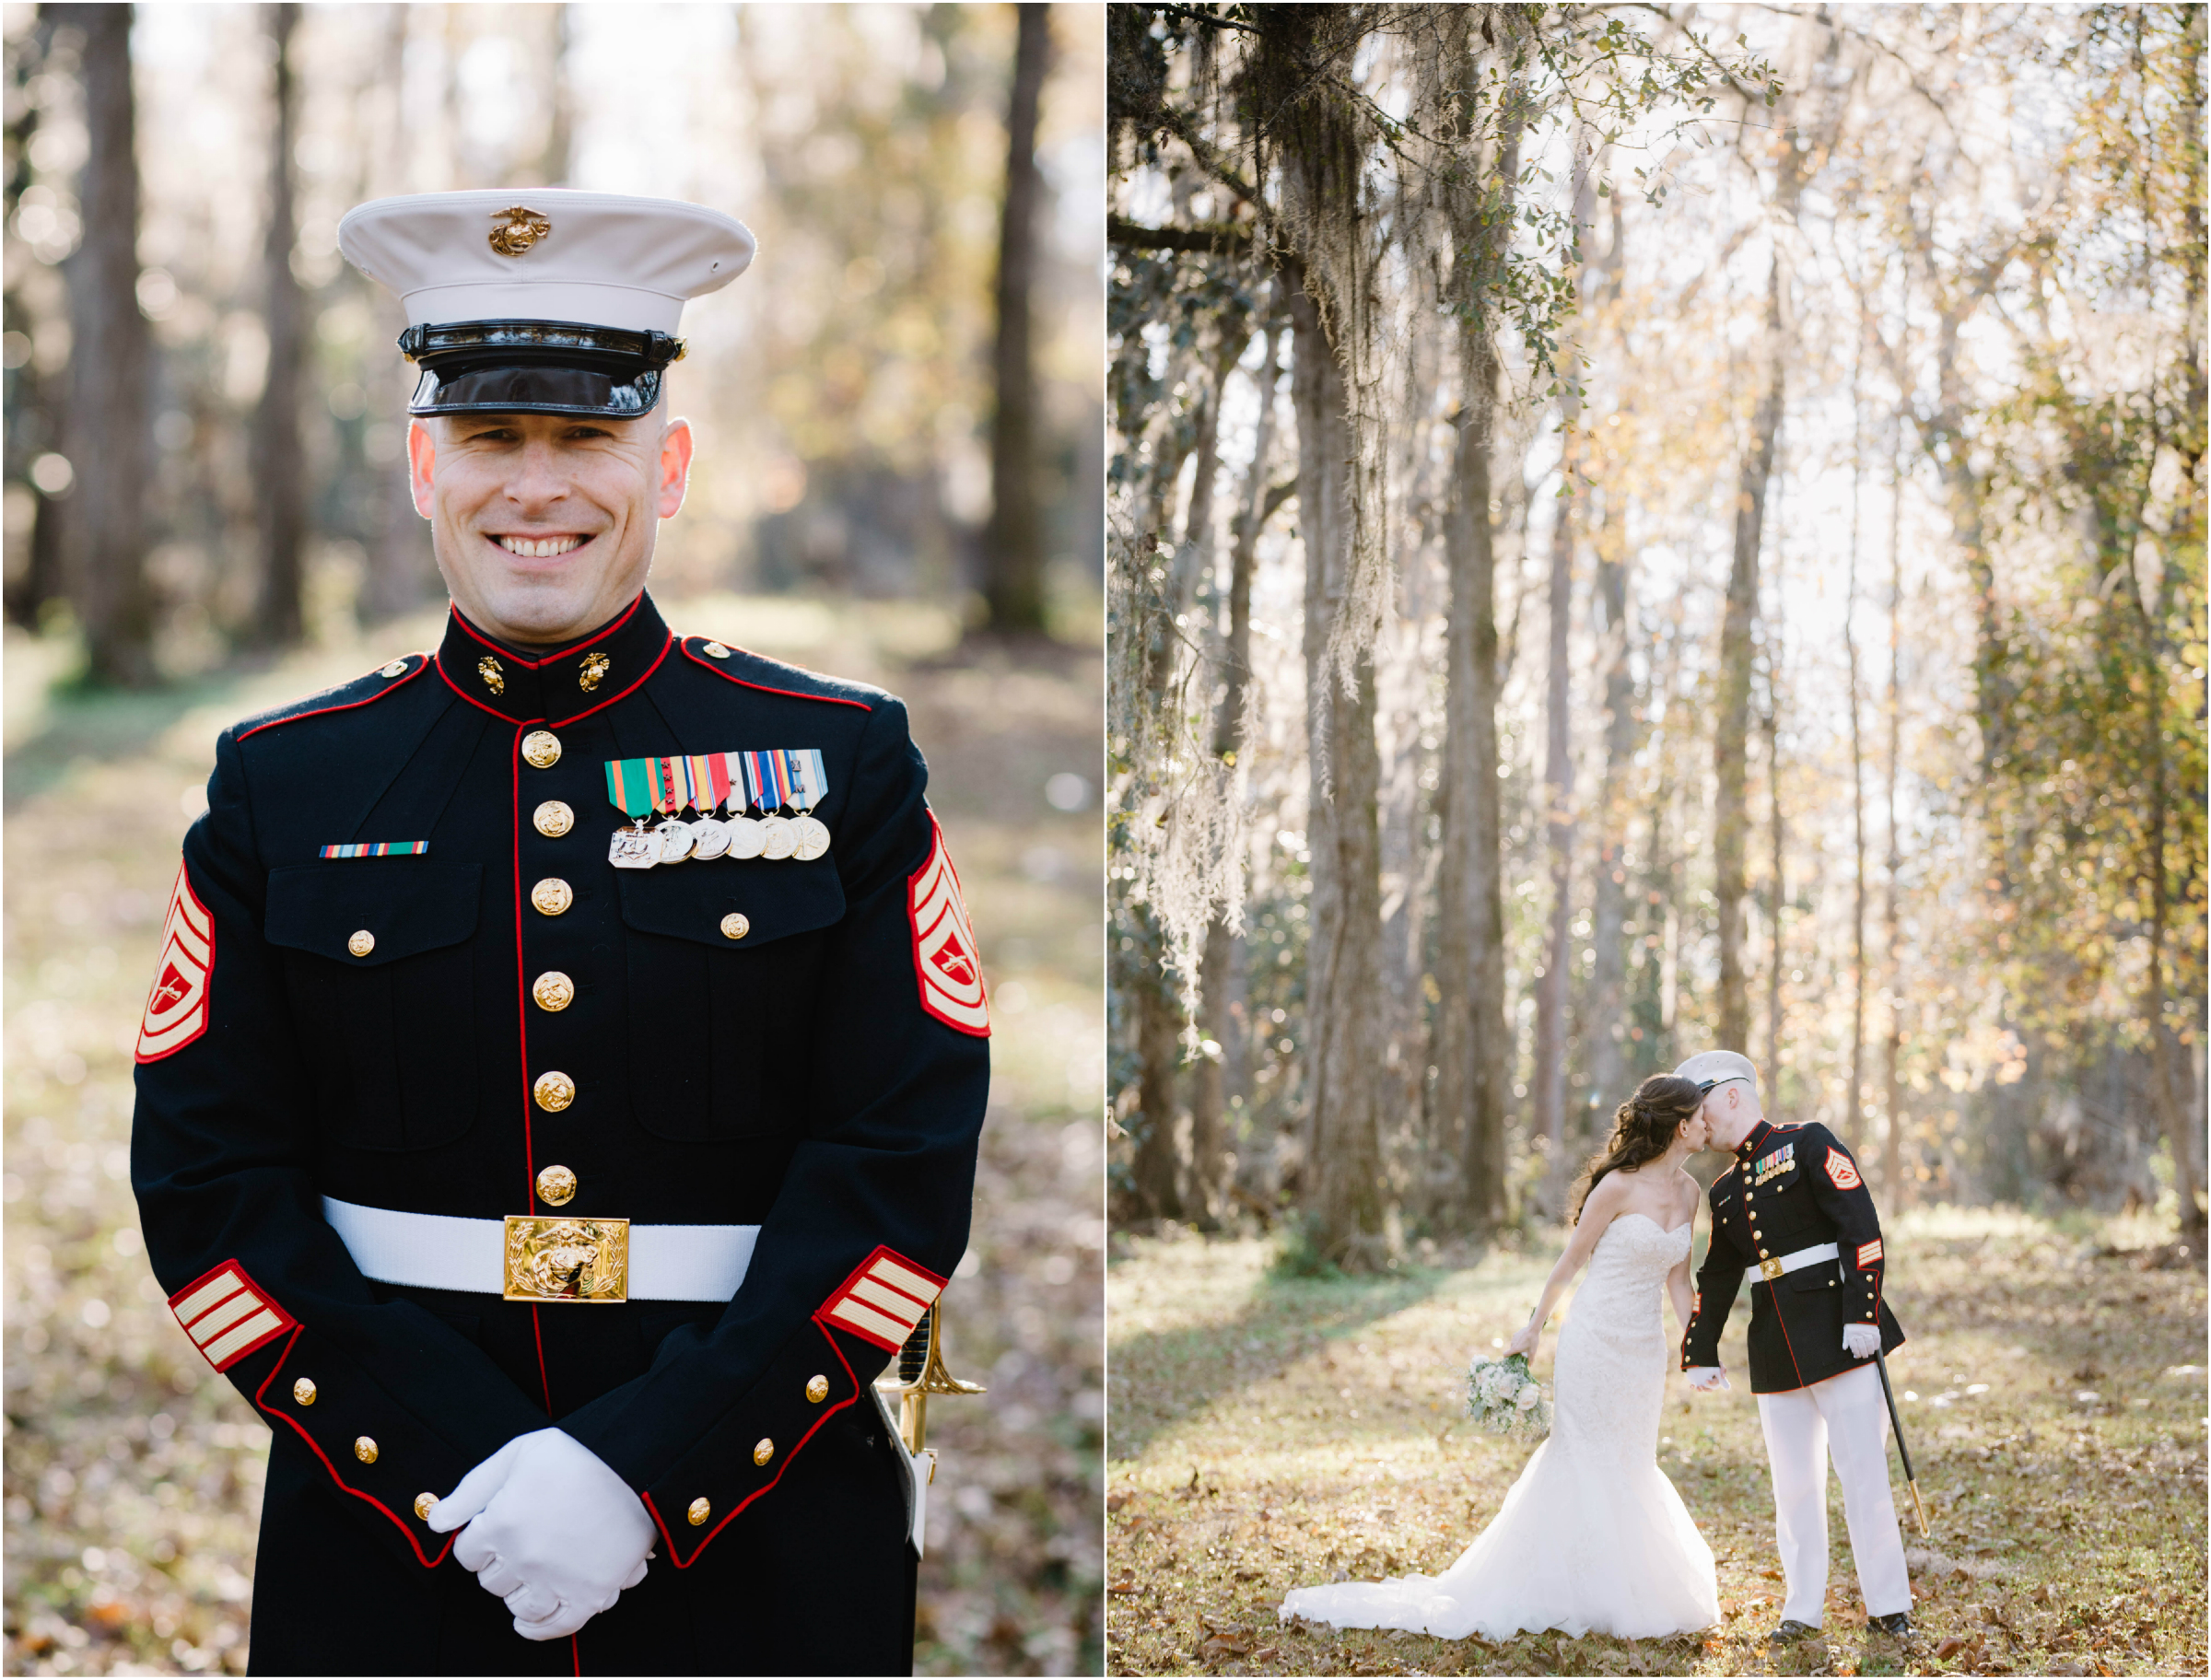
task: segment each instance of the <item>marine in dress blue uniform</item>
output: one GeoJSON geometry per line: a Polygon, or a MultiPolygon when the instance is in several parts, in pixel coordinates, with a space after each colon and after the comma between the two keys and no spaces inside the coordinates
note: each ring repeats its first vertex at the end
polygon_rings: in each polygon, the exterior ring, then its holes
{"type": "Polygon", "coordinates": [[[1906,1339],[1884,1297],[1885,1249],[1875,1205],[1853,1155],[1831,1131],[1818,1124],[1774,1126],[1758,1106],[1756,1068],[1739,1054],[1716,1050],[1690,1057],[1675,1073],[1702,1086],[1716,1148],[1730,1139],[1730,1162],[1708,1190],[1712,1231],[1681,1348],[1681,1365],[1702,1387],[1721,1382],[1719,1339],[1747,1272],[1752,1278],[1752,1316],[1748,1336],[1752,1388],[1757,1396],[1775,1497],[1777,1542],[1788,1591],[1774,1641],[1784,1643],[1822,1627],[1828,1572],[1826,1485],[1830,1459],[1842,1485],[1853,1552],[1868,1619],[1889,1634],[1909,1634],[1910,1587],[1886,1464],[1886,1410],[1873,1359],[1906,1339]]]}
{"type": "MultiPolygon", "coordinates": [[[[140,1043],[132,1168],[150,1259],[184,1331],[273,1431],[253,1602],[252,1660],[257,1673],[909,1673],[918,1488],[874,1381],[964,1253],[987,1078],[988,1012],[968,921],[899,701],[669,627],[646,594],[567,646],[514,646],[452,611],[440,645],[222,732],[205,813],[187,833],[140,1043]],[[614,1488],[651,1552],[617,1599],[570,1635],[521,1638],[516,1611],[460,1564],[439,1502],[550,1440],[614,1488]],[[814,754],[826,850],[614,869],[607,764],[770,751],[814,754]]],[[[634,319],[604,326],[487,291],[502,320],[431,285],[408,335],[424,372],[415,411],[647,414],[677,340],[634,319]]],[[[508,195],[452,194],[372,209],[432,274],[450,226],[568,229],[591,249],[544,269],[544,296],[574,306],[640,236],[688,250],[692,272],[647,276],[676,303],[740,272],[752,249],[740,226],[691,207],[545,192],[501,221],[508,195]]],[[[567,1518],[579,1556],[602,1540],[586,1500],[567,1518]]]]}

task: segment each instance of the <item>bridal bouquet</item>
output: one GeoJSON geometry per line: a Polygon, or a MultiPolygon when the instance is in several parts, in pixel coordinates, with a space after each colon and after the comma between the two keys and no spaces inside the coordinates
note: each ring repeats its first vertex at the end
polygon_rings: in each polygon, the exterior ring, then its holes
{"type": "Polygon", "coordinates": [[[1526,1440],[1540,1440],[1549,1434],[1553,1411],[1530,1374],[1527,1356],[1515,1353],[1500,1360],[1477,1355],[1467,1371],[1467,1413],[1484,1432],[1526,1440]]]}

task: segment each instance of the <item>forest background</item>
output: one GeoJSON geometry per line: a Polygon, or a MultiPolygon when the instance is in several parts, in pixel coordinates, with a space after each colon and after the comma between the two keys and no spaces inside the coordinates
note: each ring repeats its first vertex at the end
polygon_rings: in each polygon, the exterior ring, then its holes
{"type": "Polygon", "coordinates": [[[146,1266],[127,1180],[131,1044],[182,829],[200,811],[217,729],[437,639],[443,596],[402,474],[406,381],[397,302],[342,262],[334,228],[346,207],[384,193],[551,183],[694,199],[740,216],[761,241],[743,281],[689,308],[673,398],[702,438],[685,511],[663,529],[652,584],[673,622],[905,693],[932,764],[931,796],[966,876],[995,1003],[994,1078],[971,1250],[947,1299],[947,1359],[990,1394],[933,1408],[930,1441],[944,1450],[921,1581],[921,1672],[1084,1672],[1099,1662],[1101,1369],[1099,766],[1102,9],[1094,6],[12,6],[5,7],[6,790],[6,1665],[10,1673],[242,1672],[265,1430],[181,1337],[146,1266]]]}
{"type": "Polygon", "coordinates": [[[1115,1222],[1276,1230],[1292,1269],[1374,1268],[1561,1219],[1575,1172],[1640,1079],[1716,1044],[1758,1060],[1773,1117],[1831,1126],[1865,1163],[1885,1212],[1939,1203],[2156,1213],[2174,1254],[2202,1263],[2205,1221],[2204,12],[2194,6],[1443,7],[1113,7],[1110,25],[1110,999],[1115,1222]]]}

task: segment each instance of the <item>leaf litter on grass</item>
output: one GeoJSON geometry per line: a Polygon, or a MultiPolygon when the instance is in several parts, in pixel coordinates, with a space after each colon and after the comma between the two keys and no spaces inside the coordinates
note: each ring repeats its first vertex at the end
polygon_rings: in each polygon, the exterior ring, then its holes
{"type": "MultiPolygon", "coordinates": [[[[1701,1634],[1655,1642],[1530,1634],[1499,1644],[1319,1628],[1274,1615],[1290,1586],[1446,1569],[1494,1512],[1532,1448],[1477,1434],[1456,1412],[1464,1361],[1523,1323],[1558,1243],[1492,1251],[1468,1266],[1367,1279],[1286,1279],[1259,1239],[1117,1236],[1110,1267],[1107,1668],[1113,1674],[1224,1672],[1230,1652],[1206,1651],[1207,1627],[1247,1626],[1274,1653],[1234,1655],[1244,1673],[1853,1674],[2205,1673],[2205,1277],[2190,1266],[2140,1265],[2159,1237],[2128,1225],[2116,1243],[2018,1213],[1926,1208],[1893,1221],[1890,1296],[1912,1338],[1889,1360],[1933,1533],[1918,1535],[1891,1448],[1890,1465],[1913,1574],[1916,1638],[1906,1646],[1866,1628],[1838,1490],[1830,1480],[1831,1589],[1823,1638],[1769,1655],[1761,1646],[1783,1600],[1761,1434],[1743,1373],[1746,1311],[1736,1312],[1723,1353],[1738,1383],[1726,1394],[1695,1396],[1670,1372],[1658,1455],[1715,1551],[1724,1619],[1701,1634]]],[[[1535,1371],[1550,1382],[1556,1323],[1535,1371]]]]}

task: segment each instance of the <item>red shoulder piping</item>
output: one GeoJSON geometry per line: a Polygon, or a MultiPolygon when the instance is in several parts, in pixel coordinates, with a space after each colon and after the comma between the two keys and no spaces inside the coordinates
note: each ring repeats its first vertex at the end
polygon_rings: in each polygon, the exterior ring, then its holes
{"type": "Polygon", "coordinates": [[[272,718],[243,732],[237,738],[241,741],[264,729],[314,716],[357,708],[369,705],[399,690],[434,661],[434,656],[421,655],[422,663],[396,679],[390,680],[387,686],[359,700],[272,718]]]}
{"type": "MultiPolygon", "coordinates": [[[[703,659],[689,647],[690,637],[680,638],[685,657],[702,668],[725,680],[754,690],[825,703],[850,706],[870,713],[873,708],[866,703],[840,696],[810,694],[749,682],[722,668],[715,662],[703,659]]],[[[750,650],[736,648],[736,651],[746,652],[750,650]]]]}

